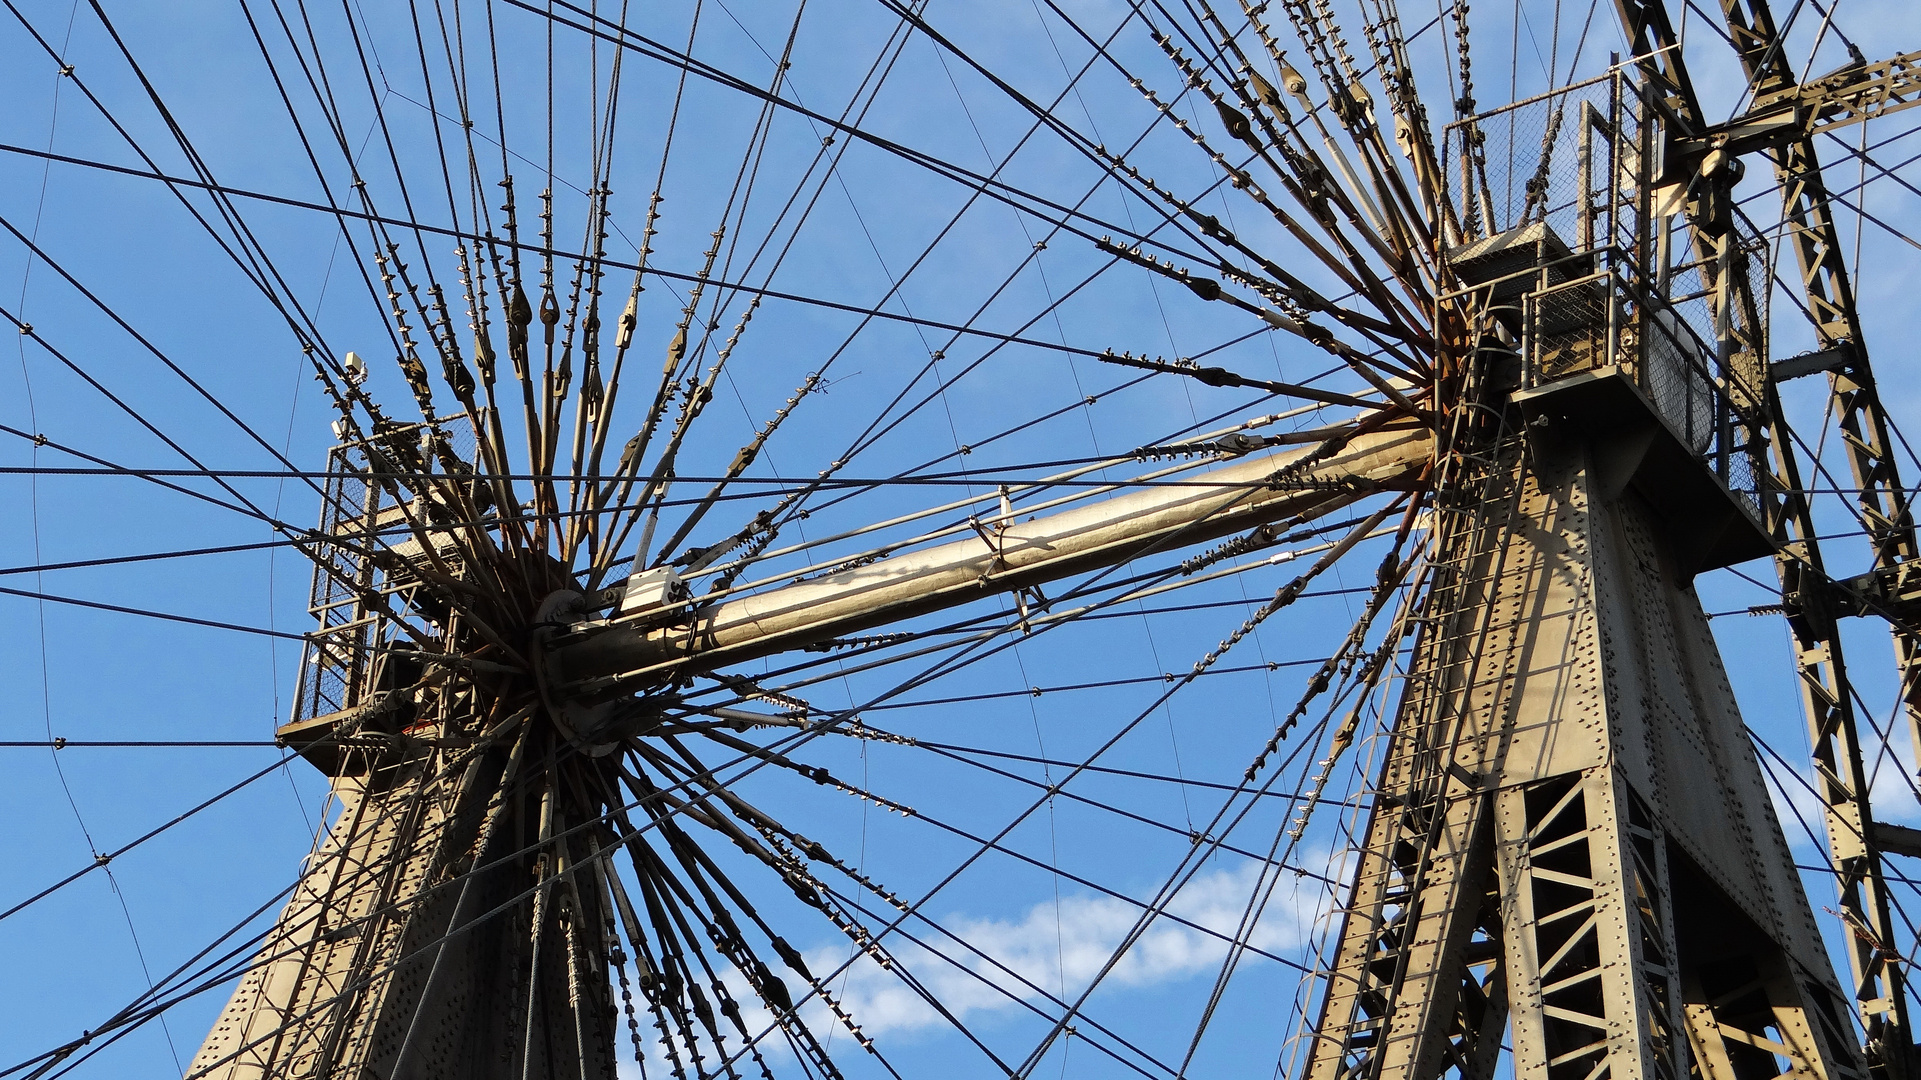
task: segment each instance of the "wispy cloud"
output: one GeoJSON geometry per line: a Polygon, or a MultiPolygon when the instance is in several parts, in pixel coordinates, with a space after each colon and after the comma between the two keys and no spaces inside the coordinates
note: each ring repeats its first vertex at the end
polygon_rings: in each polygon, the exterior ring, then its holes
{"type": "MultiPolygon", "coordinates": [[[[1009,916],[992,917],[950,912],[936,918],[946,935],[913,920],[903,926],[924,944],[890,936],[886,944],[896,967],[908,973],[953,1016],[964,1024],[1023,1011],[1029,1003],[1054,1016],[1059,1010],[1046,996],[1073,1001],[1099,976],[1139,920],[1142,908],[1123,899],[1076,890],[1009,916]]],[[[1156,918],[1100,982],[1104,993],[1160,987],[1217,972],[1230,946],[1207,930],[1234,938],[1256,889],[1264,889],[1259,866],[1245,862],[1237,867],[1203,871],[1184,887],[1166,908],[1174,918],[1156,918]]],[[[831,990],[868,1037],[906,1036],[943,1029],[950,1023],[921,994],[870,956],[861,955],[831,980],[831,990]]],[[[1267,875],[1272,897],[1244,941],[1263,951],[1289,956],[1308,940],[1334,903],[1324,883],[1283,870],[1267,875]]],[[[843,967],[851,950],[846,944],[825,944],[808,951],[807,962],[817,976],[843,967]]],[[[823,1038],[841,1025],[818,1000],[802,1009],[809,1026],[823,1038]]],[[[744,1009],[750,995],[744,985],[734,987],[752,1031],[760,1031],[772,1020],[764,1011],[744,1009]]],[[[1244,962],[1262,966],[1270,961],[1251,955],[1244,962]]],[[[1143,901],[1154,891],[1151,885],[1140,892],[1143,901]]],[[[797,999],[805,990],[790,980],[797,999]]],[[[1338,865],[1329,874],[1340,881],[1338,865]]]]}
{"type": "MultiPolygon", "coordinates": [[[[957,1018],[1018,1008],[1020,1002],[1042,1002],[1044,992],[1069,999],[1080,994],[1105,967],[1140,918],[1140,908],[1119,898],[1078,892],[1033,907],[1014,918],[946,917],[942,927],[979,953],[920,928],[915,932],[929,947],[895,948],[895,954],[957,1018]]],[[[1156,986],[1217,968],[1229,949],[1227,943],[1197,927],[1234,937],[1259,877],[1259,867],[1247,863],[1237,869],[1203,872],[1178,893],[1166,910],[1189,926],[1170,918],[1155,919],[1103,980],[1103,986],[1118,988],[1156,986]]],[[[870,1034],[917,1029],[945,1022],[934,1009],[896,977],[865,956],[850,969],[845,995],[851,1010],[870,1034]]],[[[1286,952],[1302,942],[1325,903],[1320,883],[1283,871],[1267,911],[1244,939],[1258,950],[1286,952]]]]}

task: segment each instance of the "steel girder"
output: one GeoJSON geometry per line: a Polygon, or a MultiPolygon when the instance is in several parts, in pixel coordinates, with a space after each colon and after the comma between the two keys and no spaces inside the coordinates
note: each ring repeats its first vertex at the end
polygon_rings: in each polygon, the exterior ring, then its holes
{"type": "Polygon", "coordinates": [[[1542,436],[1529,447],[1515,439],[1480,463],[1472,494],[1441,500],[1439,561],[1331,968],[1306,1074],[1312,1080],[1427,1080],[1452,1068],[1473,1079],[1490,1076],[1505,1024],[1512,1037],[1514,1075],[1549,1078],[1771,1078],[1784,1060],[1797,1076],[1854,1077],[1865,1075],[1826,956],[1706,623],[1659,516],[1642,503],[1622,459],[1634,440],[1567,441],[1542,436]]]}
{"type": "MultiPolygon", "coordinates": [[[[1901,1078],[1914,1076],[1914,1049],[1901,959],[1875,835],[1869,788],[1836,617],[1846,609],[1827,577],[1816,541],[1817,531],[1777,392],[1771,394],[1774,477],[1779,490],[1772,524],[1781,553],[1777,561],[1790,621],[1838,882],[1842,915],[1870,1062],[1878,1074],[1901,1078]]],[[[1899,595],[1921,571],[1911,509],[1898,475],[1887,416],[1881,405],[1810,123],[1776,144],[1769,152],[1782,193],[1787,238],[1794,251],[1811,319],[1830,380],[1830,408],[1858,490],[1857,505],[1874,553],[1865,599],[1847,606],[1874,607],[1874,595],[1899,595]]],[[[1827,80],[1799,88],[1766,0],[1723,0],[1722,11],[1759,108],[1790,99],[1810,108],[1811,119],[1847,104],[1854,119],[1889,108],[1853,101],[1896,74],[1859,71],[1859,88],[1827,80]]],[[[1891,620],[1900,689],[1911,737],[1921,733],[1921,637],[1899,619],[1891,620]]]]}
{"type": "Polygon", "coordinates": [[[586,926],[601,926],[606,914],[593,869],[595,832],[521,853],[521,832],[531,826],[514,770],[516,756],[484,743],[466,749],[349,755],[373,767],[333,780],[342,807],[338,819],[309,861],[290,899],[187,1072],[207,1080],[392,1077],[413,1080],[612,1076],[616,1012],[603,978],[581,979],[582,972],[607,970],[605,942],[568,931],[559,907],[576,904],[586,926]],[[497,914],[531,889],[537,892],[532,918],[497,914]]]}
{"type": "MultiPolygon", "coordinates": [[[[1755,102],[1749,114],[1714,128],[1706,124],[1678,58],[1677,39],[1660,0],[1616,0],[1625,26],[1652,84],[1672,91],[1661,97],[1676,148],[1675,161],[1692,168],[1717,149],[1728,155],[1768,147],[1818,346],[1812,355],[1771,364],[1772,381],[1825,371],[1831,376],[1831,407],[1859,494],[1857,504],[1873,545],[1873,569],[1843,595],[1826,575],[1789,425],[1772,384],[1767,395],[1770,474],[1762,494],[1796,651],[1796,665],[1824,802],[1857,1005],[1866,1033],[1867,1060],[1878,1076],[1911,1077],[1914,1052],[1905,999],[1905,975],[1894,943],[1892,906],[1886,889],[1837,615],[1866,613],[1897,614],[1898,598],[1921,593],[1912,514],[1894,462],[1887,418],[1881,407],[1813,138],[1818,128],[1856,122],[1912,105],[1912,55],[1849,69],[1799,87],[1766,0],[1722,0],[1722,12],[1755,102]],[[1791,123],[1766,122],[1786,113],[1791,123]]],[[[1900,689],[1911,737],[1921,734],[1921,640],[1910,622],[1891,617],[1900,689]]],[[[1725,222],[1695,221],[1712,235],[1725,222]]]]}

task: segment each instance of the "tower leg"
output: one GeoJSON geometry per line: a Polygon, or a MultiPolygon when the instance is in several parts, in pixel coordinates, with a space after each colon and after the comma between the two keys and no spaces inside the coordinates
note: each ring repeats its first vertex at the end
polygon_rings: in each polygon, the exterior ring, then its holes
{"type": "MultiPolygon", "coordinates": [[[[531,839],[515,783],[502,784],[503,754],[427,751],[367,775],[334,778],[342,810],[186,1075],[221,1080],[373,1080],[613,1077],[614,1013],[605,986],[598,887],[590,875],[577,886],[569,874],[542,877],[538,858],[519,854],[531,839]],[[537,958],[529,948],[537,908],[542,946],[537,958]],[[531,903],[539,876],[545,881],[546,903],[531,903]]],[[[591,871],[581,837],[571,853],[556,853],[549,863],[591,871]]]]}
{"type": "Polygon", "coordinates": [[[1470,479],[1477,496],[1442,509],[1434,580],[1328,981],[1306,1073],[1313,1080],[1427,1080],[1451,1069],[1483,1077],[1506,1023],[1515,1075],[1560,1080],[1861,1076],[1863,1072],[1834,980],[1703,614],[1656,515],[1625,480],[1619,449],[1509,444],[1470,479]],[[1487,991],[1489,951],[1496,952],[1505,995],[1487,991]]]}
{"type": "Polygon", "coordinates": [[[1642,802],[1613,771],[1603,768],[1505,789],[1499,794],[1500,872],[1509,970],[1529,975],[1511,983],[1514,1063],[1517,1074],[1548,1078],[1604,1076],[1678,1080],[1686,1076],[1674,968],[1664,841],[1642,802]]]}
{"type": "Polygon", "coordinates": [[[1340,1028],[1321,1027],[1308,1076],[1312,1080],[1341,1080],[1355,1076],[1433,1076],[1456,1064],[1469,1076],[1487,1076],[1491,1070],[1507,1013],[1503,979],[1478,977],[1470,958],[1493,961],[1493,950],[1486,947],[1492,906],[1475,902],[1487,898],[1493,852],[1488,800],[1470,791],[1423,806],[1405,805],[1377,811],[1362,856],[1347,923],[1330,975],[1324,1014],[1349,1018],[1340,1028]]]}

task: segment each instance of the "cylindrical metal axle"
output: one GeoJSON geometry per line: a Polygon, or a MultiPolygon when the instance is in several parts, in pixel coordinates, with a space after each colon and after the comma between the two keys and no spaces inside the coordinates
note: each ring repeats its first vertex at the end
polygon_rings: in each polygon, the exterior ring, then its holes
{"type": "Polygon", "coordinates": [[[1085,569],[1119,563],[1154,551],[1171,551],[1286,517],[1320,517],[1369,493],[1412,479],[1429,460],[1431,432],[1417,428],[1363,433],[1325,459],[1290,472],[1316,449],[1257,454],[1193,475],[1178,485],[1149,487],[1033,520],[989,519],[973,536],[706,607],[688,606],[679,620],[664,626],[658,610],[579,628],[551,644],[549,675],[561,687],[600,689],[608,678],[639,678],[699,656],[702,666],[728,664],[792,649],[1003,592],[1035,586],[1085,569]]]}

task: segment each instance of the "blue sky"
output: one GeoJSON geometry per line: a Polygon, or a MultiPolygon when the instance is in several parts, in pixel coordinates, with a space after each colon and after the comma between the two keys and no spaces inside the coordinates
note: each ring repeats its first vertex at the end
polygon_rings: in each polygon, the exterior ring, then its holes
{"type": "MultiPolygon", "coordinates": [[[[1113,455],[1295,404],[1107,365],[1071,349],[1196,357],[1257,377],[1304,382],[1331,366],[1326,355],[1137,268],[1110,269],[1093,245],[881,148],[789,111],[776,113],[744,205],[738,175],[760,108],[754,100],[636,55],[625,61],[608,257],[633,262],[657,176],[663,176],[652,266],[636,330],[636,385],[652,378],[719,221],[730,220],[719,275],[782,293],[756,307],[686,453],[689,474],[716,473],[811,373],[826,384],[798,405],[751,475],[771,481],[810,476],[842,457],[875,416],[909,415],[853,458],[847,475],[880,477],[911,469],[1004,477],[1033,463],[1113,455]],[[884,311],[879,321],[798,297],[884,311]],[[936,379],[953,386],[909,411],[936,379]]],[[[77,464],[62,446],[133,468],[278,469],[271,447],[305,469],[323,464],[332,420],[288,324],[192,217],[213,204],[141,176],[36,156],[30,150],[185,178],[194,168],[89,6],[46,1],[0,21],[0,214],[101,302],[97,306],[11,234],[0,236],[0,305],[54,350],[21,333],[0,378],[0,460],[13,469],[77,464]],[[81,77],[63,80],[35,32],[81,77]]],[[[0,924],[0,1069],[79,1034],[262,906],[289,882],[327,810],[323,777],[259,748],[2,749],[10,780],[0,792],[4,908],[258,773],[238,791],[0,924]]],[[[1004,776],[927,751],[857,739],[813,748],[816,762],[927,815],[977,832],[1005,825],[1058,770],[1126,727],[1107,766],[1232,783],[1299,695],[1305,668],[1348,629],[1382,549],[1368,545],[1316,585],[1323,592],[1256,631],[1209,676],[1157,708],[1164,673],[1186,671],[1303,564],[1267,562],[1032,639],[863,714],[889,731],[999,754],[1004,776]]],[[[310,577],[297,552],[266,548],[7,576],[0,586],[270,631],[258,634],[5,595],[0,602],[0,740],[264,740],[289,715],[300,651],[310,577]]],[[[1074,790],[1149,820],[1059,799],[1011,833],[1007,847],[942,890],[928,913],[1007,965],[961,959],[935,935],[899,951],[996,1044],[1024,1046],[1042,1030],[1016,1000],[1075,989],[1132,921],[1130,898],[1151,896],[1221,801],[1213,790],[1107,774],[1077,779],[1074,790]]],[[[292,80],[272,8],[211,1],[105,9],[154,91],[222,186],[309,204],[327,200],[247,25],[249,10],[292,80]]],[[[1103,63],[1063,93],[1091,50],[1048,5],[1012,1],[928,7],[928,20],[1009,87],[1054,106],[1059,121],[1128,158],[1330,295],[1340,287],[1103,63]]],[[[912,35],[856,126],[896,144],[1084,211],[1118,230],[1146,231],[1160,220],[1052,131],[1024,138],[1033,119],[978,70],[912,35]]],[[[136,477],[1,475],[0,565],[13,568],[273,541],[268,523],[136,477]]],[[[351,6],[369,48],[364,71],[336,10],[313,12],[340,97],[342,133],[384,211],[401,214],[391,155],[428,223],[463,228],[466,191],[448,208],[411,22],[400,8],[351,6]]],[[[794,30],[792,6],[706,3],[694,55],[759,86],[793,30],[786,97],[826,117],[848,108],[897,23],[880,3],[810,0],[794,30]]],[[[248,228],[333,354],[366,354],[377,395],[398,414],[411,408],[382,320],[333,216],[251,195],[237,200],[248,228]]],[[[971,843],[842,793],[761,776],[751,793],[903,896],[917,896],[966,855],[971,843]]],[[[1095,1000],[1097,1018],[1179,1055],[1220,961],[1207,935],[1162,923],[1095,1000]]],[[[1898,422],[1915,414],[1915,245],[1871,221],[1860,226],[1856,287],[1884,396],[1898,422]]],[[[1807,752],[1784,626],[1741,614],[1714,622],[1747,721],[1792,762],[1807,752]]],[[[1473,11],[1477,94],[1483,106],[1542,90],[1545,51],[1567,69],[1584,6],[1567,4],[1556,51],[1549,4],[1473,11]]],[[[547,183],[545,29],[525,11],[499,6],[504,121],[523,214],[547,183]]],[[[593,91],[605,88],[613,54],[565,28],[556,32],[556,247],[579,245],[593,91]]],[[[1196,1060],[1215,1068],[1268,1069],[1284,1055],[1299,978],[1283,964],[1247,964],[1196,1060]]],[[[986,1061],[863,961],[839,991],[908,1066],[988,1072],[986,1061]]],[[[1874,789],[1885,819],[1917,820],[1905,721],[1892,717],[1888,637],[1862,622],[1847,642],[1863,696],[1893,743],[1874,789]]],[[[225,994],[216,987],[86,1063],[82,1075],[166,1075],[191,1055],[225,994]]],[[[988,478],[971,487],[897,485],[824,507],[785,541],[814,539],[953,499],[992,495],[988,478]]],[[[1119,0],[1062,6],[1121,63],[1173,101],[1179,76],[1119,0]]],[[[1254,939],[1278,955],[1310,960],[1331,894],[1313,878],[1286,874],[1254,939]]],[[[1173,905],[1195,924],[1230,931],[1259,879],[1253,860],[1220,856],[1173,905]]],[[[1921,11],[1864,0],[1835,8],[1834,23],[1873,58],[1921,44],[1921,11]]],[[[1690,13],[1690,70],[1711,114],[1734,111],[1739,69],[1690,13]]],[[[1910,183],[1921,183],[1910,114],[1842,133],[1910,183]]],[[[266,515],[305,527],[319,512],[310,487],[271,475],[231,480],[266,515]]],[[[823,682],[808,693],[822,707],[861,707],[905,677],[900,666],[823,682]]],[[[1854,201],[1892,229],[1916,232],[1921,196],[1881,177],[1854,201]]],[[[1292,863],[1339,879],[1341,814],[1321,812],[1292,863]]],[[[1707,610],[1733,613],[1768,598],[1737,575],[1717,572],[1698,583],[1707,610]]],[[[796,907],[789,937],[824,965],[847,957],[846,941],[796,907]]],[[[656,41],[686,43],[692,7],[652,4],[631,23],[656,41]]],[[[1600,4],[1580,60],[1585,75],[1621,47],[1611,5],[1600,4]]],[[[1803,352],[1813,340],[1784,294],[1776,294],[1773,355],[1803,352]]],[[[1287,823],[1282,807],[1258,805],[1235,836],[1262,850],[1287,823]]],[[[1791,782],[1778,804],[1799,860],[1819,862],[1792,815],[1814,809],[1791,782]]],[[[1379,743],[1365,739],[1329,782],[1343,797],[1357,788],[1379,743]]],[[[1796,418],[1818,431],[1822,389],[1805,379],[1788,390],[1796,418]]],[[[1415,39],[1417,73],[1434,86],[1445,24],[1415,39]]],[[[1058,1069],[1105,1075],[1115,1067],[1070,1041],[1058,1069]]],[[[784,570],[862,550],[850,540],[784,557],[784,570]]],[[[433,237],[424,256],[454,291],[452,240],[433,237]]],[[[762,502],[718,510],[704,540],[738,528],[762,502]]],[[[1865,546],[1837,534],[1829,566],[1857,570],[1865,546]]],[[[343,192],[341,153],[318,145],[328,191],[343,192]]],[[[604,318],[612,323],[631,277],[611,272],[604,318]]],[[[1832,32],[1812,62],[1817,75],[1846,59],[1832,32]]],[[[1320,755],[1312,741],[1283,770],[1290,788],[1320,755]]],[[[1821,22],[1799,20],[1790,54],[1803,61],[1821,22]]],[[[743,301],[722,307],[714,346],[735,332],[743,301]]],[[[286,88],[310,123],[313,95],[295,82],[286,88]]],[[[1829,186],[1854,187],[1856,168],[1837,163],[1829,186]]],[[[1831,885],[1809,876],[1815,907],[1832,904],[1831,885]]],[[[177,486],[228,502],[203,478],[177,486]]],[[[1823,460],[1847,475],[1831,437],[1823,460]]]]}

